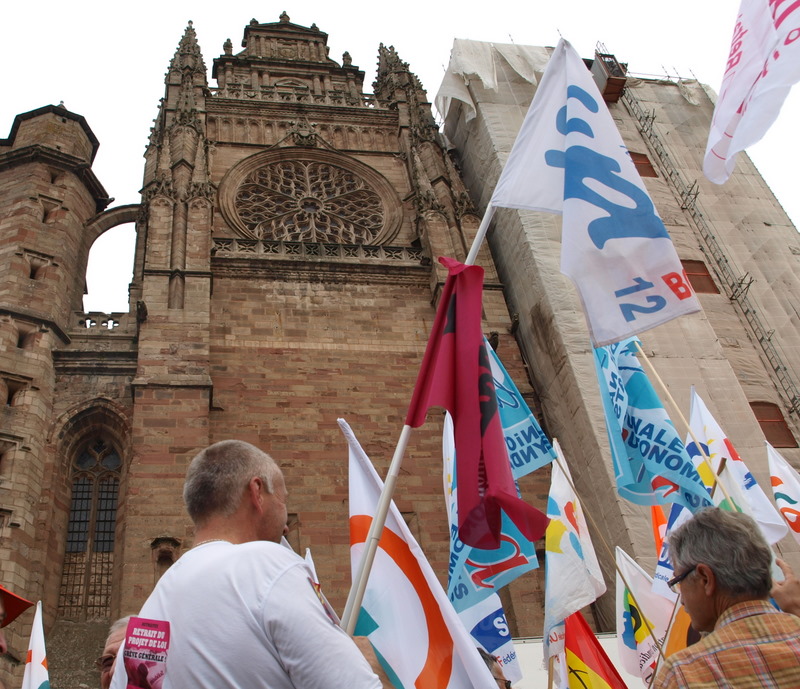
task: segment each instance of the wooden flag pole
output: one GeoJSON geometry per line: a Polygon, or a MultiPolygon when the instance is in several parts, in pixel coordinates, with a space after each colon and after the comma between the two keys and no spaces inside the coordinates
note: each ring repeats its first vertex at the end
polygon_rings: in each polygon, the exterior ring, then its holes
{"type": "Polygon", "coordinates": [[[351,587],[342,617],[342,627],[351,637],[354,632],[369,576],[392,499],[403,458],[412,430],[411,426],[404,425],[393,456],[376,509],[376,513],[370,526],[356,577],[351,587]]]}
{"type": "MultiPolygon", "coordinates": [[[[358,569],[350,590],[342,617],[342,627],[351,637],[356,625],[370,573],[395,489],[403,458],[412,430],[410,426],[404,425],[397,443],[376,509],[376,513],[372,521],[358,569]]],[[[473,265],[484,239],[494,213],[494,206],[489,205],[483,217],[464,265],[473,265]]]]}
{"type": "MultiPolygon", "coordinates": [[[[706,451],[694,432],[661,378],[657,372],[642,348],[639,340],[634,340],[637,350],[650,373],[654,378],[673,410],[680,420],[702,455],[703,461],[709,469],[711,475],[715,477],[715,482],[719,487],[728,502],[735,510],[736,506],[721,481],[717,480],[718,475],[712,464],[706,451]]],[[[720,475],[724,468],[724,464],[720,465],[720,475]]]]}

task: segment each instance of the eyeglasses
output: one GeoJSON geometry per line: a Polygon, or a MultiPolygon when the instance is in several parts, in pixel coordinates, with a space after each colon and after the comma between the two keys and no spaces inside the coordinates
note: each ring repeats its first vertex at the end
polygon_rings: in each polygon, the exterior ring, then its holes
{"type": "Polygon", "coordinates": [[[682,574],[675,577],[671,579],[667,582],[668,587],[675,593],[679,593],[680,588],[679,584],[694,571],[697,565],[693,565],[687,570],[682,574]]]}
{"type": "Polygon", "coordinates": [[[511,681],[503,678],[493,677],[498,684],[498,685],[504,689],[511,689],[512,685],[511,681]]]}
{"type": "Polygon", "coordinates": [[[101,673],[110,671],[116,657],[116,654],[106,654],[101,656],[95,660],[95,664],[97,668],[101,673]]]}

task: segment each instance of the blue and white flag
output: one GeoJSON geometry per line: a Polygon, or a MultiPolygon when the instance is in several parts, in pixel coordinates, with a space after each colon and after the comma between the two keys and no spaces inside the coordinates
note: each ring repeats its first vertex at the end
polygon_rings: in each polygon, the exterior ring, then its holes
{"type": "Polygon", "coordinates": [[[635,338],[595,349],[595,363],[604,409],[618,492],[623,498],[640,505],[664,504],[671,502],[683,505],[693,512],[701,507],[712,505],[707,489],[650,382],[633,351],[635,338]]]}
{"type": "Polygon", "coordinates": [[[527,539],[510,519],[503,515],[500,548],[493,550],[478,549],[463,543],[458,536],[456,472],[454,466],[456,459],[452,420],[448,412],[445,417],[443,433],[444,487],[450,523],[450,556],[448,572],[448,597],[459,614],[494,594],[503,586],[509,583],[522,574],[538,567],[534,543],[527,539]]]}
{"type": "Polygon", "coordinates": [[[532,472],[552,462],[555,458],[555,452],[550,442],[513,381],[505,369],[496,353],[484,337],[484,345],[487,351],[493,378],[503,432],[515,481],[532,472]]]}
{"type": "Polygon", "coordinates": [[[510,630],[499,595],[494,593],[475,605],[460,612],[459,618],[476,643],[497,659],[507,680],[514,682],[521,680],[523,676],[519,660],[517,656],[510,630]]]}
{"type": "Polygon", "coordinates": [[[561,271],[572,279],[580,294],[592,338],[597,346],[615,342],[680,316],[700,309],[670,238],[635,167],[590,72],[570,44],[562,39],[555,48],[490,202],[494,206],[529,209],[563,214],[561,271]]]}

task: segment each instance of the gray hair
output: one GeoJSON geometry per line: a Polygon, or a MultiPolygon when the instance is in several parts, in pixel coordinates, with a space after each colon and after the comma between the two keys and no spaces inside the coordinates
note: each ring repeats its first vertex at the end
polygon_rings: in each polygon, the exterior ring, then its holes
{"type": "Polygon", "coordinates": [[[270,456],[251,444],[236,440],[224,440],[216,443],[204,449],[195,456],[188,467],[183,494],[186,506],[193,523],[200,524],[216,513],[227,517],[235,512],[239,505],[247,483],[254,477],[259,477],[264,481],[268,493],[273,493],[273,482],[280,474],[280,468],[270,456]]]}
{"type": "Polygon", "coordinates": [[[722,591],[732,595],[751,595],[755,598],[766,598],[772,586],[771,570],[772,552],[754,520],[745,514],[709,507],[698,512],[669,537],[670,558],[676,572],[679,573],[699,564],[706,564],[714,573],[717,584],[722,591]]]}
{"type": "Polygon", "coordinates": [[[112,623],[108,631],[106,640],[106,644],[108,643],[108,639],[115,633],[122,629],[126,629],[129,621],[133,616],[129,615],[118,619],[112,623]]]}

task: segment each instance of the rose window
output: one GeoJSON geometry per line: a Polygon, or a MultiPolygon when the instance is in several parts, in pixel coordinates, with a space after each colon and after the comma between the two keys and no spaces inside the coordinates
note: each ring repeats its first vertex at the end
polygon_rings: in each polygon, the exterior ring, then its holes
{"type": "Polygon", "coordinates": [[[252,239],[349,244],[372,244],[382,231],[385,221],[385,210],[381,197],[363,178],[353,172],[328,162],[309,160],[282,160],[265,165],[249,173],[237,188],[234,201],[235,211],[252,239]]]}

